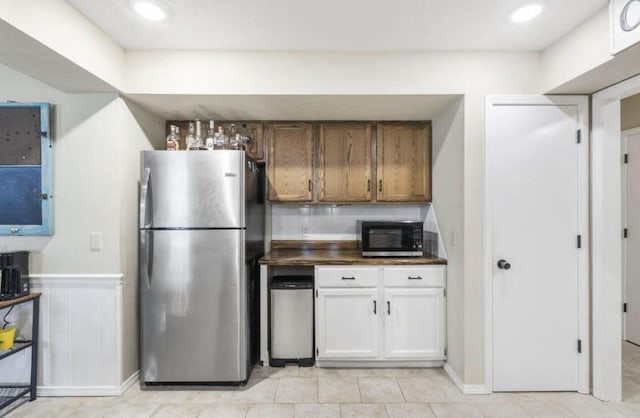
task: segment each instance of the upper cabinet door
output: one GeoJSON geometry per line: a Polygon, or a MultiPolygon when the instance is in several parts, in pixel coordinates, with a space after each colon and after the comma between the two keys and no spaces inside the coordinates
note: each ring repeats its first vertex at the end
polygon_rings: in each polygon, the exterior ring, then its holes
{"type": "MultiPolygon", "coordinates": [[[[248,134],[251,139],[247,147],[247,154],[252,158],[259,162],[265,162],[264,144],[263,129],[263,124],[260,122],[247,122],[246,126],[248,134]]],[[[242,123],[239,125],[242,126],[242,123]]]]}
{"type": "Polygon", "coordinates": [[[430,124],[426,122],[407,122],[405,123],[381,123],[377,125],[377,201],[431,201],[431,149],[430,124]]]}
{"type": "Polygon", "coordinates": [[[372,129],[370,123],[321,123],[319,131],[318,201],[370,201],[372,196],[371,190],[372,186],[371,171],[372,173],[371,154],[372,129]]]}
{"type": "Polygon", "coordinates": [[[273,123],[268,125],[267,131],[268,145],[268,158],[267,171],[269,186],[268,197],[270,201],[311,201],[313,197],[312,189],[313,183],[313,125],[309,123],[273,123]]]}

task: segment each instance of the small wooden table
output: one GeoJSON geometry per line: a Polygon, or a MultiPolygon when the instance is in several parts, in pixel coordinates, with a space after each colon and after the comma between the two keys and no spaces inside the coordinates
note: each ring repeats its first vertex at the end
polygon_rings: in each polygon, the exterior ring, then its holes
{"type": "Polygon", "coordinates": [[[12,348],[4,350],[0,350],[0,360],[6,359],[13,355],[26,349],[31,348],[31,359],[30,384],[16,384],[14,385],[3,382],[0,386],[0,415],[3,409],[27,395],[29,395],[29,402],[36,399],[37,370],[39,315],[39,304],[41,293],[34,292],[22,297],[0,301],[0,321],[6,313],[5,310],[14,306],[30,302],[33,302],[31,340],[26,340],[16,339],[12,348]]]}

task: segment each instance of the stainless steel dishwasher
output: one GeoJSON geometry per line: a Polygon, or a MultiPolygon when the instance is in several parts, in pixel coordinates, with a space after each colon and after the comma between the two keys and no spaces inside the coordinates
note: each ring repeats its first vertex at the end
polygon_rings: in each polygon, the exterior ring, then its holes
{"type": "Polygon", "coordinates": [[[314,342],[313,329],[313,276],[274,276],[271,283],[271,312],[270,316],[271,322],[271,332],[270,367],[282,367],[287,363],[296,363],[300,366],[310,366],[314,365],[313,346],[314,342]]]}

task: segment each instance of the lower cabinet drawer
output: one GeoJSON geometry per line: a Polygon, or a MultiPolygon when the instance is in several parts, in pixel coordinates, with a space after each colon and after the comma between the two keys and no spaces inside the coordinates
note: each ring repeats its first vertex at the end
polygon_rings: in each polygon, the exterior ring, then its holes
{"type": "Polygon", "coordinates": [[[317,266],[315,275],[316,286],[320,288],[327,287],[377,287],[378,283],[378,269],[375,267],[350,267],[332,266],[317,266]]]}
{"type": "Polygon", "coordinates": [[[399,287],[445,287],[445,266],[431,266],[427,267],[421,266],[407,266],[405,267],[387,267],[383,268],[383,274],[384,286],[399,287]]]}

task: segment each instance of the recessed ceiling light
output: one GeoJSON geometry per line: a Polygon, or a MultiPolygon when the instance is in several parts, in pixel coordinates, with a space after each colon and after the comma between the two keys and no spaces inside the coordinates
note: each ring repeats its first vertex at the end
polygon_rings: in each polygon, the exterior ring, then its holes
{"type": "Polygon", "coordinates": [[[160,21],[166,19],[166,14],[164,10],[156,4],[148,1],[136,1],[133,6],[134,10],[141,16],[147,19],[155,21],[160,21]]]}
{"type": "Polygon", "coordinates": [[[512,14],[510,18],[512,22],[517,23],[521,23],[529,21],[533,19],[539,15],[542,10],[542,6],[539,4],[532,4],[523,7],[517,10],[512,14]]]}

